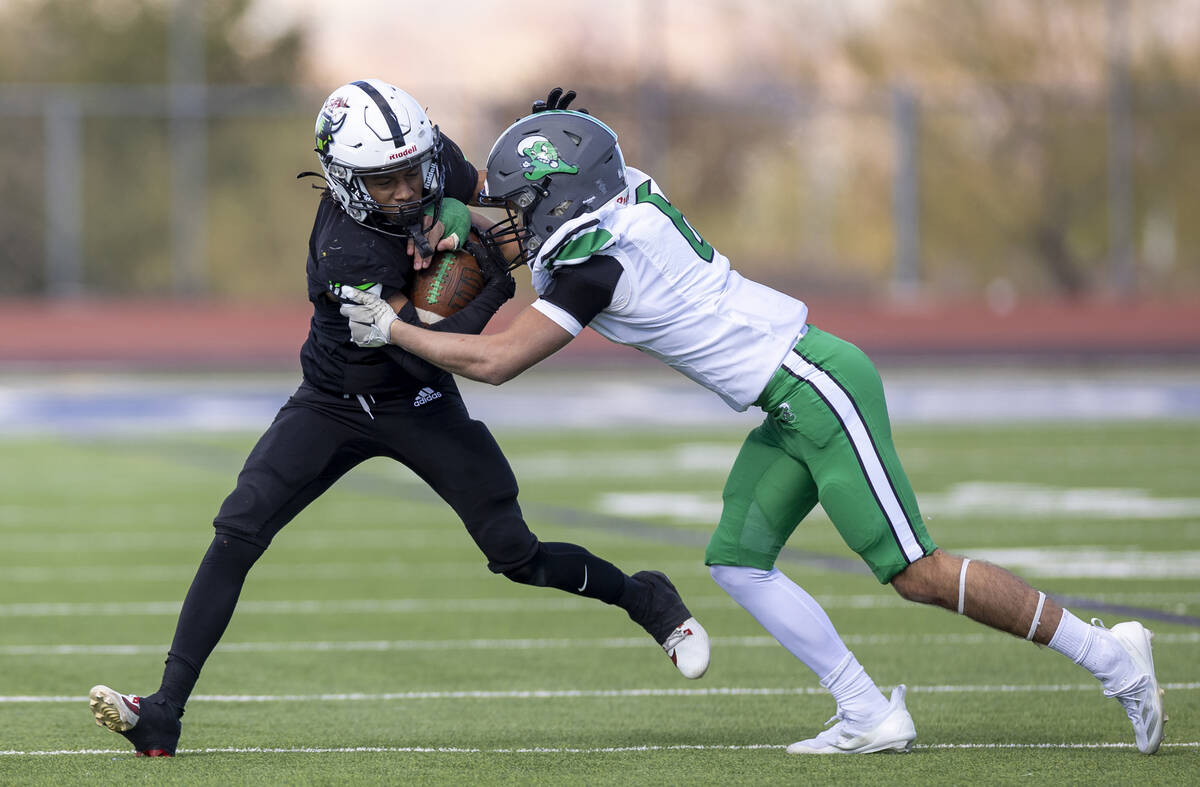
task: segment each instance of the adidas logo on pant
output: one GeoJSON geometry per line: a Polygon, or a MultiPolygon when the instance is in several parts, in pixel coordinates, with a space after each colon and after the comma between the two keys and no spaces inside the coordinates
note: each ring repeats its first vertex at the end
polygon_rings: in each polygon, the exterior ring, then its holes
{"type": "Polygon", "coordinates": [[[429,387],[423,387],[418,393],[413,402],[413,407],[418,407],[442,397],[442,393],[435,390],[429,387]]]}

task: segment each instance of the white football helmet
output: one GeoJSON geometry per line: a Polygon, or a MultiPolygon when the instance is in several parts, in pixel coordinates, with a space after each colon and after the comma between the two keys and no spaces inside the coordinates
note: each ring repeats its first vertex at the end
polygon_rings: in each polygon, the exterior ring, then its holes
{"type": "Polygon", "coordinates": [[[317,117],[315,126],[316,148],[326,182],[334,199],[356,222],[396,234],[408,234],[407,228],[419,225],[426,206],[440,203],[444,183],[441,158],[442,146],[440,132],[413,97],[396,87],[378,79],[366,79],[342,85],[329,96],[317,117]],[[396,205],[379,204],[371,197],[362,180],[363,176],[408,169],[421,166],[424,190],[420,199],[396,205]]]}

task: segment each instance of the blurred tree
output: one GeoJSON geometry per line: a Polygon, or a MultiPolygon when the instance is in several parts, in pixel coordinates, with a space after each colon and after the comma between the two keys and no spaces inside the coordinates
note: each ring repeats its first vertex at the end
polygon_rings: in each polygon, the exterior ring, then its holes
{"type": "MultiPolygon", "coordinates": [[[[901,79],[919,87],[924,102],[922,154],[924,256],[935,285],[978,292],[991,280],[1003,279],[1026,291],[1076,295],[1105,288],[1108,269],[1108,56],[1110,19],[1105,3],[1086,0],[992,2],[988,0],[900,0],[890,5],[879,29],[861,30],[846,40],[845,55],[863,77],[876,83],[901,79]]],[[[1188,117],[1196,112],[1197,98],[1193,90],[1182,111],[1164,102],[1151,107],[1143,100],[1150,86],[1177,96],[1196,69],[1194,50],[1169,40],[1169,18],[1162,13],[1190,5],[1172,0],[1138,3],[1137,56],[1131,63],[1135,137],[1135,217],[1145,217],[1146,195],[1178,191],[1172,167],[1194,168],[1195,156],[1177,156],[1184,149],[1196,150],[1200,142],[1188,117]]],[[[1172,200],[1172,211],[1195,215],[1196,206],[1181,207],[1172,200]]],[[[1142,288],[1156,283],[1143,277],[1142,288]]]]}
{"type": "MultiPolygon", "coordinates": [[[[0,88],[27,97],[28,111],[9,125],[18,145],[7,144],[0,154],[0,190],[24,196],[0,214],[0,264],[10,292],[40,292],[44,287],[44,214],[45,130],[39,117],[46,86],[77,98],[83,108],[100,96],[124,96],[100,114],[82,115],[84,173],[82,179],[84,281],[89,292],[143,292],[168,290],[171,280],[168,127],[163,94],[152,90],[168,82],[172,0],[8,0],[0,5],[0,88]],[[141,102],[125,90],[138,86],[151,90],[141,102]]],[[[298,26],[266,37],[246,25],[251,0],[207,0],[199,4],[203,33],[204,78],[211,85],[287,86],[296,80],[307,45],[298,26]]],[[[212,215],[238,214],[241,223],[255,227],[261,247],[241,250],[249,258],[275,248],[286,222],[266,222],[261,214],[279,206],[269,200],[256,199],[256,212],[227,210],[217,201],[238,201],[246,185],[257,186],[255,167],[223,167],[224,158],[210,154],[206,188],[212,215]]],[[[278,184],[287,189],[297,168],[296,159],[281,163],[276,119],[271,133],[257,133],[253,122],[231,136],[223,123],[219,142],[238,149],[238,158],[277,165],[278,184]]],[[[229,260],[230,250],[221,247],[221,239],[250,233],[213,231],[208,254],[214,259],[229,260]]]]}
{"type": "MultiPolygon", "coordinates": [[[[0,5],[0,82],[55,84],[157,84],[168,80],[168,29],[174,0],[8,0],[0,5]]],[[[214,84],[287,84],[293,82],[306,44],[300,28],[288,28],[265,40],[244,25],[253,0],[204,0],[200,4],[204,26],[206,77],[214,84]]]]}

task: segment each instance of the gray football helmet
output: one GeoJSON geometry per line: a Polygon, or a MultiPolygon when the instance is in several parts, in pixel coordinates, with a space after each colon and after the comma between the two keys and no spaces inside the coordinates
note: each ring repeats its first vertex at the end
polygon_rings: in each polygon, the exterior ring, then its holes
{"type": "Polygon", "coordinates": [[[521,250],[514,264],[528,263],[544,243],[567,221],[598,208],[623,192],[626,186],[625,165],[615,132],[591,115],[574,111],[551,110],[536,113],[520,119],[503,132],[493,147],[487,160],[486,184],[479,201],[482,206],[505,208],[509,216],[488,231],[486,240],[499,245],[516,240],[521,250]]]}

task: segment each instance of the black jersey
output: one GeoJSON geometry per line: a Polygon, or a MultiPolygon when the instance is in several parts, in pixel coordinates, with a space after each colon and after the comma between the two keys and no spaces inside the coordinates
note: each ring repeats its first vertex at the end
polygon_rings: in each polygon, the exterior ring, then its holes
{"type": "MultiPolygon", "coordinates": [[[[347,318],[341,315],[339,303],[328,296],[330,282],[354,285],[370,282],[384,284],[384,298],[406,287],[413,274],[412,259],[407,252],[408,237],[396,237],[366,227],[352,219],[332,198],[321,198],[308,245],[307,276],[308,296],[314,307],[309,336],[301,350],[301,365],[305,379],[320,389],[331,393],[374,394],[414,390],[445,373],[396,347],[360,348],[351,341],[347,318]]],[[[467,203],[475,197],[478,173],[454,142],[443,136],[442,160],[445,196],[467,203]]]]}

